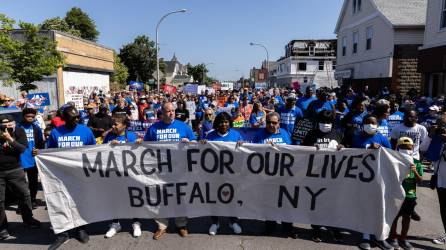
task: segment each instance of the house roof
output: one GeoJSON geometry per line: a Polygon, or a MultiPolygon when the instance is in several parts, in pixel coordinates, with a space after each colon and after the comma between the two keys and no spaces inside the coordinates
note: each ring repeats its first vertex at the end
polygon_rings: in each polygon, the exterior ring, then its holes
{"type": "MultiPolygon", "coordinates": [[[[368,0],[385,20],[394,28],[397,27],[424,26],[426,21],[427,9],[427,0],[368,0]]],[[[351,0],[345,0],[342,7],[335,29],[335,34],[339,31],[342,20],[346,12],[348,5],[351,0]]]]}
{"type": "Polygon", "coordinates": [[[427,7],[427,0],[373,0],[377,9],[382,13],[393,26],[424,26],[426,21],[427,7]]]}

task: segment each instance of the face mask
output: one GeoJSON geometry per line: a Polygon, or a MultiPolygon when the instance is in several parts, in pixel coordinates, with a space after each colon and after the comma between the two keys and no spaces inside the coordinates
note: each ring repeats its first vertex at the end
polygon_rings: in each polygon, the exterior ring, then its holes
{"type": "Polygon", "coordinates": [[[413,151],[411,150],[403,149],[399,149],[398,152],[400,152],[403,156],[406,159],[411,162],[413,162],[413,151]]]}
{"type": "Polygon", "coordinates": [[[364,124],[363,127],[364,132],[366,132],[368,134],[372,135],[376,134],[378,126],[377,125],[369,124],[364,124]]]}
{"type": "Polygon", "coordinates": [[[147,103],[146,102],[146,100],[141,100],[140,102],[143,104],[147,103]]]}
{"type": "Polygon", "coordinates": [[[326,133],[330,131],[331,131],[332,127],[332,124],[329,124],[319,123],[319,130],[324,133],[326,133]]]}

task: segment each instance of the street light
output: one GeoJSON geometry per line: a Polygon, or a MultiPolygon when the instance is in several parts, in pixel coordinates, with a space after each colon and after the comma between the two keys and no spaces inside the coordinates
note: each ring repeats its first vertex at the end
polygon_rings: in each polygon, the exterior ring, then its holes
{"type": "Polygon", "coordinates": [[[157,90],[158,94],[160,93],[160,89],[159,70],[159,44],[158,40],[159,30],[160,23],[168,16],[172,14],[179,13],[183,13],[187,11],[186,9],[178,9],[180,10],[173,11],[168,13],[161,17],[161,18],[157,24],[156,29],[156,51],[157,69],[157,90]]]}
{"type": "Polygon", "coordinates": [[[268,82],[269,80],[269,53],[265,45],[251,42],[250,45],[253,46],[259,46],[264,48],[266,52],[266,61],[267,59],[266,64],[267,72],[268,82]]]}
{"type": "Polygon", "coordinates": [[[207,65],[215,64],[211,62],[209,63],[204,63],[204,68],[202,74],[202,84],[204,84],[205,70],[207,65]]]}

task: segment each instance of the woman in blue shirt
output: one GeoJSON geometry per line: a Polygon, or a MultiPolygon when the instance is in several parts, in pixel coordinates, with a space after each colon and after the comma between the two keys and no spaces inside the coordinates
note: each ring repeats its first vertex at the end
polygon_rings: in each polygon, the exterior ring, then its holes
{"type": "Polygon", "coordinates": [[[265,110],[264,112],[260,102],[255,102],[249,119],[250,126],[253,128],[258,128],[265,127],[265,110]]]}
{"type": "MultiPolygon", "coordinates": [[[[381,134],[378,130],[378,120],[376,116],[372,115],[366,115],[363,119],[362,131],[359,135],[354,137],[352,143],[352,148],[358,148],[377,149],[381,147],[390,148],[392,147],[387,137],[381,134]]],[[[363,234],[362,240],[359,246],[360,249],[370,249],[370,234],[363,234]]],[[[380,246],[381,249],[393,249],[387,241],[383,240],[376,240],[376,244],[380,246]]]]}
{"type": "MultiPolygon", "coordinates": [[[[138,136],[132,132],[127,130],[127,126],[129,122],[128,118],[124,115],[117,115],[112,117],[113,123],[112,127],[107,133],[104,139],[103,143],[109,143],[113,145],[128,143],[141,143],[143,138],[138,138],[138,136]]],[[[117,219],[114,219],[111,224],[109,229],[106,233],[104,238],[111,238],[122,229],[120,223],[117,219]]],[[[141,232],[140,223],[135,217],[132,224],[133,232],[133,237],[137,237],[141,236],[141,232]]]]}
{"type": "MultiPolygon", "coordinates": [[[[238,142],[243,140],[243,139],[239,132],[233,129],[232,130],[233,124],[232,119],[229,114],[225,112],[220,112],[215,118],[213,125],[214,130],[209,133],[205,138],[206,140],[213,141],[234,142],[238,142]]],[[[229,226],[235,234],[241,234],[242,230],[238,222],[238,218],[234,217],[230,217],[230,221],[229,226]]],[[[219,227],[219,217],[215,216],[211,216],[212,224],[209,229],[209,235],[216,235],[219,227]]],[[[207,141],[203,141],[204,144],[207,141]]]]}

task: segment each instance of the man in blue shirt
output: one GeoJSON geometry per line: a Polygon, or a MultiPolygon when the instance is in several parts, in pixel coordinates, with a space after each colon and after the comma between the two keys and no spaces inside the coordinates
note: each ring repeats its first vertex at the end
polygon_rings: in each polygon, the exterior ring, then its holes
{"type": "MultiPolygon", "coordinates": [[[[148,129],[143,141],[168,141],[185,142],[196,141],[196,137],[191,128],[185,123],[181,121],[175,119],[175,108],[172,103],[167,102],[162,105],[161,109],[162,113],[162,120],[154,124],[148,129]]],[[[153,234],[153,239],[156,240],[160,239],[166,232],[169,221],[169,218],[158,218],[154,220],[158,225],[158,230],[153,234]]],[[[175,217],[175,223],[179,229],[180,236],[184,237],[188,235],[187,224],[187,217],[175,217]]]]}
{"type": "Polygon", "coordinates": [[[300,108],[303,112],[307,112],[306,111],[308,107],[311,102],[317,99],[313,94],[313,90],[309,85],[306,89],[305,97],[304,95],[303,97],[298,99],[296,103],[296,106],[300,108]]]}
{"type": "Polygon", "coordinates": [[[22,112],[23,117],[23,121],[17,126],[23,128],[26,134],[28,145],[26,149],[20,156],[21,165],[27,174],[30,193],[33,210],[37,205],[36,198],[38,186],[38,172],[35,161],[34,157],[38,151],[36,149],[44,149],[44,143],[42,131],[40,127],[34,123],[35,118],[37,114],[37,110],[30,108],[25,108],[22,112]]]}
{"type": "MultiPolygon", "coordinates": [[[[78,110],[73,106],[69,106],[64,108],[62,112],[62,117],[65,122],[65,125],[62,125],[53,129],[49,138],[48,139],[48,148],[65,148],[80,147],[88,145],[95,145],[96,141],[94,136],[91,130],[87,127],[85,125],[79,124],[80,116],[78,110]]],[[[54,250],[58,248],[70,239],[69,231],[74,231],[77,235],[80,242],[85,243],[89,242],[89,237],[83,226],[77,228],[57,234],[56,240],[50,245],[49,250],[54,250]]]]}
{"type": "Polygon", "coordinates": [[[335,110],[335,106],[328,101],[327,100],[328,96],[328,92],[324,89],[319,89],[317,92],[317,99],[311,102],[308,107],[306,111],[305,116],[307,118],[313,118],[315,119],[320,111],[327,110],[332,111],[334,114],[335,110]]]}
{"type": "Polygon", "coordinates": [[[279,109],[280,116],[281,118],[280,127],[288,131],[289,135],[293,133],[294,126],[296,119],[300,119],[303,118],[303,114],[300,108],[296,106],[295,107],[296,99],[292,97],[288,97],[286,101],[286,102],[285,106],[279,109]]]}

